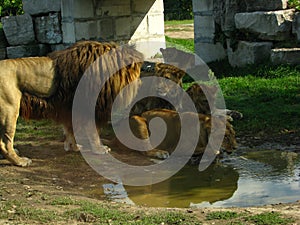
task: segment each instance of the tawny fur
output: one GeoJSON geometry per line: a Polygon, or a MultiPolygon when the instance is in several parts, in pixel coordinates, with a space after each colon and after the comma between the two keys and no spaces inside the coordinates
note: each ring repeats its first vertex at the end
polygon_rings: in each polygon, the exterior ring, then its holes
{"type": "MultiPolygon", "coordinates": [[[[97,76],[96,80],[102,81],[104,72],[114,72],[113,74],[105,84],[99,95],[96,106],[96,118],[99,123],[106,122],[114,99],[123,87],[132,82],[139,79],[143,58],[142,54],[131,47],[126,47],[118,48],[115,44],[105,43],[101,43],[94,41],[82,41],[64,50],[51,53],[48,57],[37,57],[17,59],[12,59],[0,61],[1,72],[0,73],[0,102],[1,106],[0,113],[0,126],[1,130],[0,137],[0,146],[2,154],[10,161],[14,164],[20,166],[26,166],[31,163],[31,159],[18,157],[13,149],[13,142],[18,114],[27,119],[51,119],[59,123],[63,124],[65,131],[69,137],[70,147],[74,147],[75,143],[72,127],[72,104],[76,88],[81,78],[90,65],[98,59],[95,71],[90,71],[97,76]],[[124,67],[117,72],[113,69],[125,58],[124,67]],[[105,54],[108,57],[101,57],[105,54]]],[[[133,99],[136,93],[128,93],[128,98],[124,97],[129,103],[133,99]]]]}

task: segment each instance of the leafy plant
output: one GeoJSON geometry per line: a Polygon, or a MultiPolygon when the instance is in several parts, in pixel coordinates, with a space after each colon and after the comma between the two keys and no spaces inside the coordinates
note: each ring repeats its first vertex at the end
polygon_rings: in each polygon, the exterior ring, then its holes
{"type": "Polygon", "coordinates": [[[290,8],[294,8],[299,11],[300,11],[300,0],[288,0],[288,5],[290,8]]]}
{"type": "Polygon", "coordinates": [[[0,15],[1,17],[6,16],[11,16],[23,14],[23,9],[22,0],[0,0],[0,15]]]}

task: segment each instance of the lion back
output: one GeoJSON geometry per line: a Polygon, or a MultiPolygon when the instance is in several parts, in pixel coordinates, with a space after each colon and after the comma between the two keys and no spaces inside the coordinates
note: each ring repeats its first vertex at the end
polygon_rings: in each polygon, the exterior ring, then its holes
{"type": "MultiPolygon", "coordinates": [[[[56,94],[51,100],[54,104],[63,104],[63,107],[67,107],[71,109],[75,92],[79,82],[83,75],[88,76],[93,76],[89,84],[88,91],[87,93],[81,93],[88,98],[91,92],[98,89],[100,84],[102,87],[97,102],[97,112],[101,113],[110,111],[115,98],[123,87],[132,82],[139,79],[141,66],[143,61],[143,55],[133,47],[129,46],[120,47],[112,43],[101,43],[94,41],[81,41],[66,49],[67,50],[57,51],[49,54],[49,57],[54,60],[55,70],[57,76],[58,88],[56,94]],[[116,71],[115,67],[120,69],[116,71]]],[[[137,88],[133,88],[132,92],[128,91],[122,98],[130,103],[137,93],[131,93],[133,92],[137,92],[137,88]]]]}

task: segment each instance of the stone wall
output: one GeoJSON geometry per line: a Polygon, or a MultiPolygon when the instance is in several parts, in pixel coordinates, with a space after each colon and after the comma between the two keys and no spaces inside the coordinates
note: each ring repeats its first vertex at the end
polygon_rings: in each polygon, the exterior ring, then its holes
{"type": "Polygon", "coordinates": [[[84,40],[115,41],[121,43],[132,43],[136,44],[138,50],[142,51],[146,57],[150,57],[159,52],[159,48],[165,47],[163,6],[163,0],[150,0],[146,1],[134,0],[44,0],[23,0],[24,15],[7,17],[2,18],[3,28],[5,35],[9,45],[6,49],[6,54],[8,58],[14,58],[26,56],[38,56],[47,54],[50,51],[61,49],[77,41],[84,40]]]}
{"type": "Polygon", "coordinates": [[[287,9],[287,0],[271,0],[267,1],[263,0],[204,0],[200,1],[194,0],[195,28],[195,49],[197,54],[206,62],[210,62],[227,58],[229,62],[232,66],[244,66],[248,64],[254,64],[266,61],[271,61],[274,63],[288,63],[295,64],[300,62],[300,13],[292,9],[287,9]],[[297,57],[299,60],[291,59],[297,57]]]}

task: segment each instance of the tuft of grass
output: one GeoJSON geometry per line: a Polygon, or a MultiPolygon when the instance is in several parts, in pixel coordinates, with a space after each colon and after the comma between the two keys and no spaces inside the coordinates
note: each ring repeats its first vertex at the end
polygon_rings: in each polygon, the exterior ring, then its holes
{"type": "Polygon", "coordinates": [[[167,47],[175,47],[180,50],[186,51],[192,53],[194,53],[195,50],[194,45],[194,39],[187,39],[171,38],[167,36],[166,37],[166,43],[167,47]]]}
{"type": "Polygon", "coordinates": [[[165,21],[164,24],[167,25],[179,25],[188,24],[192,24],[195,22],[192,20],[171,20],[169,21],[165,21]]]}
{"type": "Polygon", "coordinates": [[[247,218],[244,220],[253,222],[257,225],[265,225],[269,224],[276,225],[283,225],[292,223],[295,220],[288,218],[283,218],[281,214],[274,212],[266,212],[268,213],[263,213],[247,217],[247,218]]]}
{"type": "Polygon", "coordinates": [[[207,220],[230,220],[236,218],[240,216],[239,214],[233,211],[215,211],[217,212],[212,212],[207,214],[206,217],[207,220]]]}

